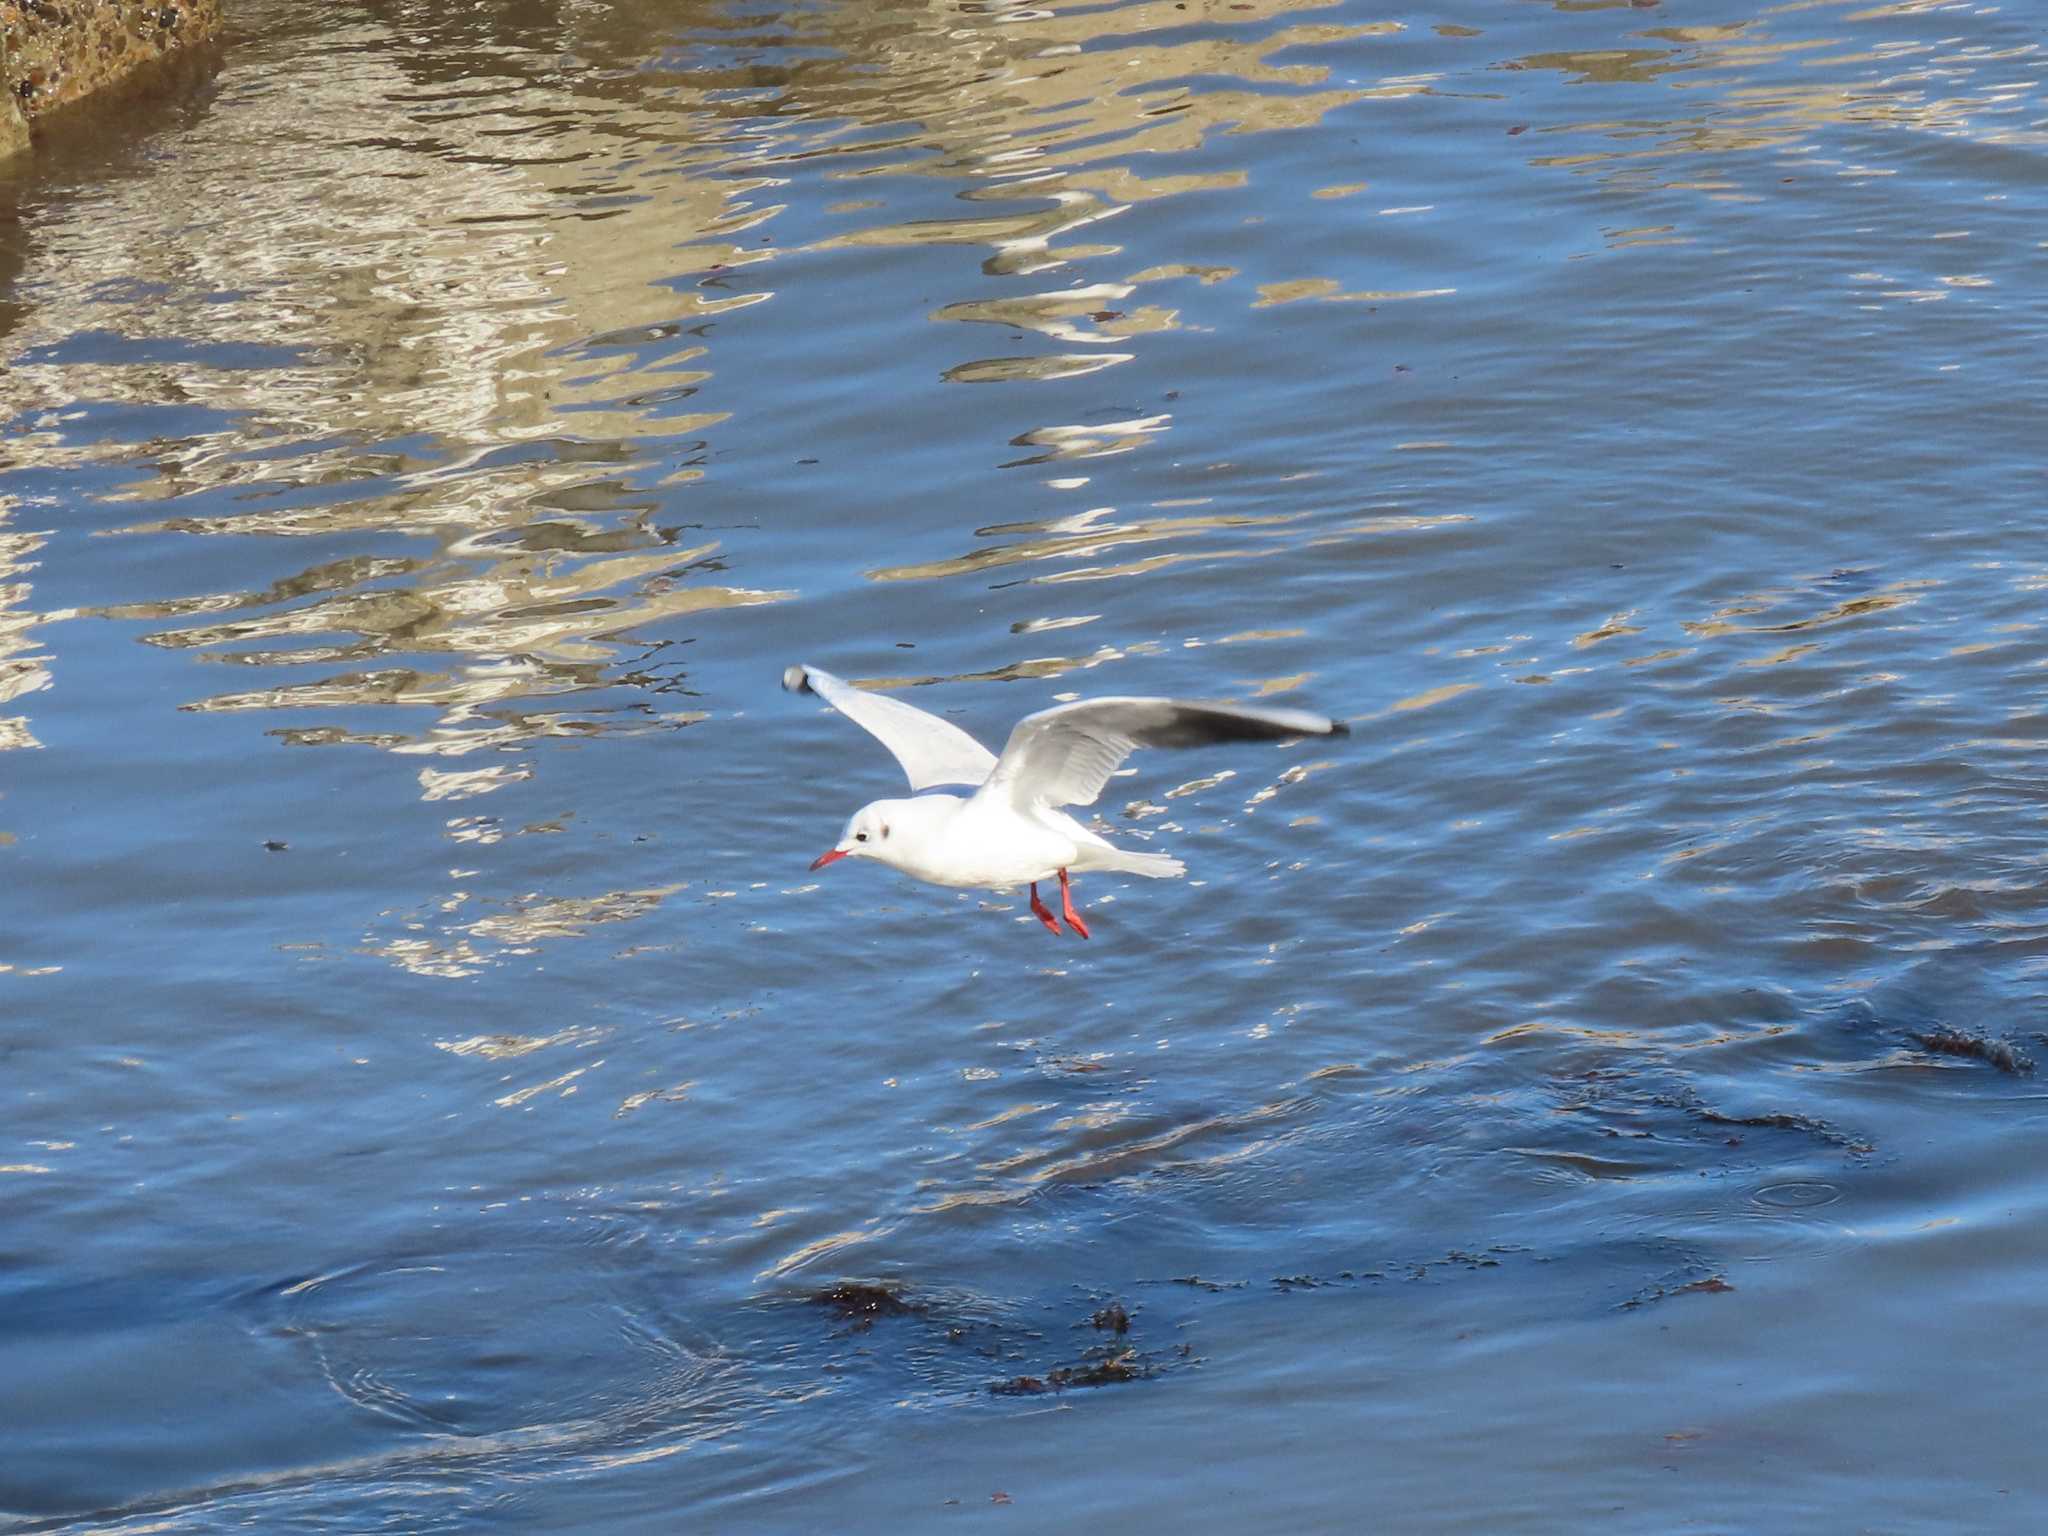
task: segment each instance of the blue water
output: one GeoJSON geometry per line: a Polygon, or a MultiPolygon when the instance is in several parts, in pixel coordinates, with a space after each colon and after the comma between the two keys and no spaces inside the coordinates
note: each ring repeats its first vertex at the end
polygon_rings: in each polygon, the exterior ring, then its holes
{"type": "Polygon", "coordinates": [[[250,0],[210,81],[57,130],[0,189],[0,1469],[0,1531],[947,1529],[975,1510],[1029,1529],[2034,1531],[2048,1518],[2026,1346],[2043,1328],[2042,845],[2045,189],[2041,25],[2024,7],[1455,6],[1411,15],[1349,5],[362,7],[250,0]],[[1093,940],[1049,937],[1016,895],[943,892],[866,866],[805,872],[858,803],[902,788],[877,744],[776,680],[799,660],[893,691],[997,744],[1018,715],[1091,692],[1265,698],[1346,718],[1347,741],[1139,756],[1096,807],[1114,837],[1187,859],[1187,881],[1079,880],[1093,940]]]}

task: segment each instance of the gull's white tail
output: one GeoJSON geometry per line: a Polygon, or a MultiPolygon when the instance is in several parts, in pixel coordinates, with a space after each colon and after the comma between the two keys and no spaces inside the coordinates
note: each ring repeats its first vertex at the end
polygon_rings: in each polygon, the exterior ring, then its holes
{"type": "Polygon", "coordinates": [[[1185,875],[1185,865],[1178,859],[1163,853],[1143,852],[1112,848],[1095,855],[1086,867],[1127,873],[1150,878],[1177,878],[1185,875]]]}

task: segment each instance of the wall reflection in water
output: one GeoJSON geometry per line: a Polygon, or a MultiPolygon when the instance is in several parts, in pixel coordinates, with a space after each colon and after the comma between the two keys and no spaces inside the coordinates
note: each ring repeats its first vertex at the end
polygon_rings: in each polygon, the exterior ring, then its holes
{"type": "MultiPolygon", "coordinates": [[[[248,671],[249,684],[198,690],[188,707],[204,710],[424,707],[434,723],[292,723],[278,732],[291,743],[363,742],[452,754],[562,732],[688,722],[663,694],[660,629],[687,615],[792,597],[772,576],[749,582],[731,550],[678,515],[740,398],[710,398],[719,349],[745,336],[717,322],[771,299],[778,257],[907,244],[986,245],[991,277],[1046,276],[1116,247],[1075,243],[1136,201],[1243,184],[1243,171],[1145,178],[1140,166],[1217,133],[1307,125],[1362,93],[1292,54],[1395,32],[1393,23],[1293,24],[1301,5],[1205,3],[1112,10],[841,6],[764,21],[709,7],[524,7],[494,12],[383,4],[345,23],[315,8],[274,5],[248,18],[262,42],[304,33],[294,57],[233,55],[215,110],[178,142],[197,217],[163,205],[146,177],[115,179],[96,200],[56,204],[22,280],[42,301],[16,315],[1,398],[15,420],[11,459],[53,469],[117,466],[102,504],[147,506],[148,516],[100,530],[123,538],[260,537],[356,547],[250,587],[176,589],[91,608],[87,616],[149,622],[148,642],[248,671]],[[785,250],[773,236],[793,167],[809,161],[849,185],[910,174],[954,183],[972,212],[858,227],[785,250]],[[92,421],[36,408],[58,398],[93,402],[92,421]]],[[[957,362],[948,378],[989,382],[1064,377],[1129,360],[1132,342],[1178,325],[1174,308],[1131,301],[1141,285],[1220,276],[1153,266],[1118,280],[936,303],[933,318],[1035,332],[1063,350],[957,362]]],[[[1117,422],[1035,424],[1005,434],[1036,462],[1126,452],[1171,426],[1163,413],[1117,422]]],[[[8,589],[9,697],[49,681],[21,588],[8,589]]],[[[1086,540],[1095,548],[1189,531],[1157,520],[1086,540]]],[[[965,568],[1060,552],[1007,546],[965,568]]],[[[34,537],[9,533],[10,576],[34,537]]],[[[8,744],[34,739],[17,717],[8,744]]]]}
{"type": "MultiPolygon", "coordinates": [[[[1806,11],[1681,26],[1646,13],[1624,47],[1513,51],[1529,25],[1415,24],[1305,0],[1148,0],[1122,5],[835,5],[766,15],[710,5],[329,8],[281,0],[251,8],[227,69],[175,140],[187,201],[167,204],[130,145],[88,198],[11,188],[38,206],[37,244],[7,253],[27,301],[6,311],[8,464],[94,473],[95,531],[124,540],[266,540],[255,560],[164,559],[166,585],[63,615],[142,623],[146,641],[245,674],[192,687],[189,709],[290,711],[279,738],[457,755],[550,735],[674,727],[700,719],[672,643],[717,611],[790,601],[803,585],[782,541],[727,522],[704,477],[749,414],[777,409],[746,383],[781,281],[884,317],[907,296],[875,288],[873,252],[980,250],[979,278],[914,301],[916,323],[960,337],[935,377],[974,388],[955,428],[1005,446],[1002,469],[1181,451],[1172,399],[1047,421],[1029,385],[1101,375],[1230,313],[1300,304],[1457,304],[1455,281],[1413,281],[1427,254],[1385,263],[1411,281],[1261,272],[1119,244],[1120,215],[1163,200],[1243,199],[1254,174],[1243,136],[1309,130],[1362,103],[1387,112],[1446,95],[1494,99],[1520,75],[1602,104],[1592,115],[1540,121],[1511,151],[1531,166],[1726,197],[1751,195],[1719,162],[1847,123],[2012,145],[2039,142],[2038,91],[2018,74],[2035,50],[1864,34],[1918,8],[1806,11]]],[[[1103,506],[1020,525],[979,518],[929,548],[888,550],[862,567],[875,580],[1074,582],[1173,573],[1388,527],[1442,527],[1393,501],[1344,517],[1225,509],[1199,493],[1130,513],[1103,506]]],[[[36,741],[23,699],[62,675],[62,636],[30,607],[38,524],[66,514],[62,497],[27,488],[0,509],[0,747],[36,741]]],[[[1378,204],[1370,142],[1313,197],[1381,230],[1433,214],[1435,201],[1378,204]]],[[[1938,299],[1993,280],[1970,272],[1861,274],[1873,302],[1938,299]]],[[[1618,222],[1615,246],[1686,240],[1677,224],[1618,222]]],[[[1856,165],[1812,157],[1806,169],[1855,176],[1856,165]]],[[[850,337],[891,345],[884,318],[850,337]]]]}

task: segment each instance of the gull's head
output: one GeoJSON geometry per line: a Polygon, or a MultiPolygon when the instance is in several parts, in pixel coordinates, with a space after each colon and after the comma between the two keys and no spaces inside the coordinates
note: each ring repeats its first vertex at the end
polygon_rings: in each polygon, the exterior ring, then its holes
{"type": "Polygon", "coordinates": [[[865,805],[850,818],[839,842],[813,862],[810,868],[815,871],[844,857],[873,858],[892,863],[890,841],[897,817],[894,813],[901,802],[883,800],[865,805]]]}

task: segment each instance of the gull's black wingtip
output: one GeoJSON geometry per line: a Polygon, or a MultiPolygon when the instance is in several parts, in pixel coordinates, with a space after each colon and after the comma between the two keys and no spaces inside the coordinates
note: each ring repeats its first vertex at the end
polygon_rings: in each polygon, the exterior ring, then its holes
{"type": "Polygon", "coordinates": [[[787,667],[782,675],[782,687],[787,691],[798,693],[812,691],[806,667],[800,663],[787,667]]]}
{"type": "Polygon", "coordinates": [[[1339,737],[1347,737],[1352,733],[1348,724],[1340,720],[1331,719],[1330,724],[1330,730],[1328,734],[1339,737]]]}

